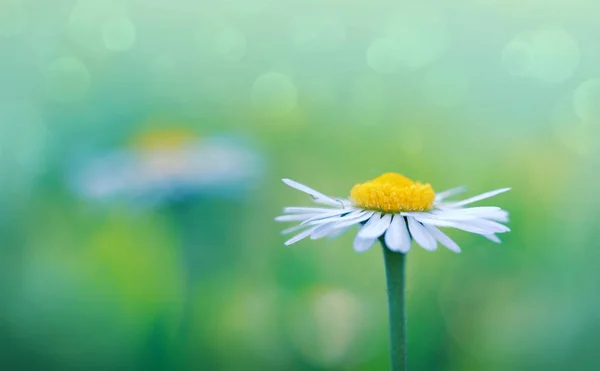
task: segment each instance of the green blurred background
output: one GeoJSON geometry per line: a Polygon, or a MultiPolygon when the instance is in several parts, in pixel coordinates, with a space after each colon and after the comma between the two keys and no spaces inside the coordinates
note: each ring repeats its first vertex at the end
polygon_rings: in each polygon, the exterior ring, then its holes
{"type": "Polygon", "coordinates": [[[595,0],[447,0],[414,2],[378,0],[170,0],[0,0],[0,369],[11,370],[384,370],[389,366],[384,274],[380,248],[361,255],[352,251],[352,232],[334,241],[305,241],[287,248],[274,220],[283,206],[310,205],[310,198],[281,184],[281,177],[292,178],[333,196],[347,196],[352,185],[391,170],[431,184],[438,190],[466,184],[470,195],[506,186],[514,190],[489,202],[511,211],[511,229],[500,246],[468,233],[449,233],[464,249],[459,256],[443,249],[432,254],[414,246],[408,257],[409,358],[412,370],[600,370],[600,285],[598,228],[600,175],[600,4],[595,0]]]}

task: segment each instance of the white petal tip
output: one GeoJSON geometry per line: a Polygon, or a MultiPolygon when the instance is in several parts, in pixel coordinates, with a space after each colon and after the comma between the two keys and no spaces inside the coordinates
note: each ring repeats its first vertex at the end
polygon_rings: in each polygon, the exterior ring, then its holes
{"type": "Polygon", "coordinates": [[[499,224],[498,231],[494,232],[495,233],[503,233],[510,232],[511,230],[510,228],[502,224],[499,224]]]}
{"type": "Polygon", "coordinates": [[[355,251],[359,253],[362,253],[367,251],[372,247],[376,240],[374,237],[373,239],[367,238],[361,238],[357,236],[356,238],[355,236],[354,246],[353,246],[355,251]]]}
{"type": "Polygon", "coordinates": [[[485,238],[497,244],[501,244],[502,241],[494,234],[490,235],[484,235],[485,238]]]}
{"type": "Polygon", "coordinates": [[[295,181],[288,178],[282,178],[282,182],[291,187],[297,189],[302,186],[301,184],[295,181]]]}
{"type": "Polygon", "coordinates": [[[291,239],[287,241],[283,244],[286,246],[290,246],[300,241],[301,240],[295,240],[291,239]]]}

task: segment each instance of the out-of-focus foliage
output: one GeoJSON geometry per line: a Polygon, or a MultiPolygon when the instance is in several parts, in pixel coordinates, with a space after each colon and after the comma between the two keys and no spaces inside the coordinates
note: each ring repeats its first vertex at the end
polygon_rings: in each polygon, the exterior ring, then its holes
{"type": "Polygon", "coordinates": [[[388,368],[387,320],[382,259],[378,248],[362,255],[352,252],[350,234],[333,241],[306,241],[287,249],[273,219],[283,206],[311,204],[307,197],[284,186],[279,180],[288,176],[334,196],[346,196],[352,185],[391,170],[431,184],[438,191],[465,183],[472,194],[506,186],[514,189],[493,201],[511,212],[510,232],[501,246],[467,234],[449,232],[464,249],[459,256],[443,249],[432,254],[415,247],[408,257],[409,360],[414,370],[598,370],[597,346],[600,342],[599,245],[595,233],[600,217],[598,165],[600,161],[600,4],[596,1],[478,0],[410,1],[128,0],[1,0],[0,15],[0,362],[6,370],[375,370],[388,368]]]}

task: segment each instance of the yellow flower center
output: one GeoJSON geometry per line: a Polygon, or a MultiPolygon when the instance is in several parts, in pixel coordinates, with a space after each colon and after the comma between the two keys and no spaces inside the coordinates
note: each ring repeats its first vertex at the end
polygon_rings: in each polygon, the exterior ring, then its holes
{"type": "Polygon", "coordinates": [[[352,201],[362,208],[391,213],[402,212],[426,211],[432,209],[435,196],[434,191],[430,185],[412,181],[412,180],[400,174],[392,173],[386,173],[370,181],[360,184],[355,185],[350,192],[352,201]]]}

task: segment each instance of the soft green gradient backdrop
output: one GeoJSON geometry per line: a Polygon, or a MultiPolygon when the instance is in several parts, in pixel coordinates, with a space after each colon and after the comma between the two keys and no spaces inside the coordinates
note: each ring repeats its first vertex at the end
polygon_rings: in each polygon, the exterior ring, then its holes
{"type": "Polygon", "coordinates": [[[465,233],[449,233],[464,249],[459,256],[443,249],[432,254],[414,246],[408,257],[409,360],[412,370],[598,370],[600,343],[599,205],[600,133],[600,4],[595,0],[470,0],[410,1],[156,0],[1,0],[0,9],[0,369],[11,370],[386,370],[388,343],[383,263],[379,247],[361,255],[351,251],[352,232],[334,241],[304,241],[288,249],[273,219],[283,206],[310,205],[310,199],[280,183],[287,176],[331,195],[346,196],[353,184],[392,170],[432,184],[436,190],[467,184],[470,195],[509,185],[513,190],[488,202],[511,211],[511,230],[501,246],[465,233]],[[102,203],[75,194],[69,182],[75,161],[82,155],[128,147],[132,138],[152,129],[186,128],[200,137],[235,135],[245,138],[263,158],[260,185],[231,196],[200,190],[184,204],[143,209],[125,201],[102,203]]]}

